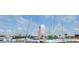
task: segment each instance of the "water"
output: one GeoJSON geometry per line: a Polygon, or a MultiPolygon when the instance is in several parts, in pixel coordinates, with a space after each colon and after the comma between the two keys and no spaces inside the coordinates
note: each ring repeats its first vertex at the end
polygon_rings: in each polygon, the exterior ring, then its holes
{"type": "Polygon", "coordinates": [[[11,39],[15,41],[10,41],[12,40],[8,41],[7,40],[5,41],[0,41],[0,43],[79,43],[79,39],[63,39],[65,40],[59,39],[51,40],[47,40],[45,39],[41,41],[39,40],[27,39],[21,39],[23,40],[18,39],[21,41],[16,41],[16,39],[11,39]]]}

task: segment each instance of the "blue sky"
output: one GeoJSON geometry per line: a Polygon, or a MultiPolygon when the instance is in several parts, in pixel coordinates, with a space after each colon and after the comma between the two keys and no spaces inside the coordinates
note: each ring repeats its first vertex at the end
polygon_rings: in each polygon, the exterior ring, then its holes
{"type": "Polygon", "coordinates": [[[43,25],[45,26],[45,30],[47,35],[49,31],[49,27],[51,30],[50,29],[52,35],[53,33],[57,35],[62,34],[62,27],[63,29],[63,33],[65,34],[66,33],[70,35],[79,34],[79,16],[77,15],[3,15],[1,16],[0,14],[0,34],[12,35],[16,34],[20,34],[20,33],[24,35],[24,34],[28,33],[29,34],[35,35],[37,30],[38,26],[42,24],[43,25]],[[63,28],[62,26],[63,23],[63,28]]]}

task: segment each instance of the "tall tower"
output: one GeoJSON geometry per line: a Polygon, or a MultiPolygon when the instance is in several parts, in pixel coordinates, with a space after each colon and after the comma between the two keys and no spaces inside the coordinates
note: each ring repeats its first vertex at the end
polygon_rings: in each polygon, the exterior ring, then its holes
{"type": "Polygon", "coordinates": [[[45,32],[45,26],[44,25],[40,25],[38,28],[38,39],[43,39],[45,32]]]}
{"type": "Polygon", "coordinates": [[[38,31],[38,39],[41,39],[42,34],[41,33],[41,26],[39,26],[38,31]]]}

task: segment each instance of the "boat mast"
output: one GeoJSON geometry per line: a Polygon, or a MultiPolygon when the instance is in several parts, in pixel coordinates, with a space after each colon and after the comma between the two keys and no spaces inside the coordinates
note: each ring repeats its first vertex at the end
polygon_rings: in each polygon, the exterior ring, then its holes
{"type": "Polygon", "coordinates": [[[30,35],[29,34],[29,32],[32,21],[32,19],[28,21],[27,28],[27,30],[26,33],[27,31],[26,36],[30,35]]]}
{"type": "Polygon", "coordinates": [[[62,28],[62,38],[63,40],[64,33],[63,22],[63,20],[61,24],[62,28]]]}
{"type": "Polygon", "coordinates": [[[55,25],[55,14],[53,17],[53,22],[52,27],[53,25],[52,29],[53,27],[53,37],[55,33],[54,31],[55,25]]]}

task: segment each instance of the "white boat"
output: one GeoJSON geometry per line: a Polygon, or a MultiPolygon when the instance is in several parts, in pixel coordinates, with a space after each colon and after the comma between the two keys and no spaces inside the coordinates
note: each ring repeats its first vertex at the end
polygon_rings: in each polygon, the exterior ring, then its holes
{"type": "Polygon", "coordinates": [[[12,41],[12,37],[10,36],[6,36],[3,41],[5,42],[9,41],[7,42],[10,42],[12,41]]]}
{"type": "Polygon", "coordinates": [[[62,39],[54,39],[52,40],[42,40],[43,42],[48,43],[56,43],[65,42],[67,42],[62,39]]]}
{"type": "Polygon", "coordinates": [[[26,38],[24,42],[29,43],[39,43],[41,41],[37,40],[26,38]]]}

